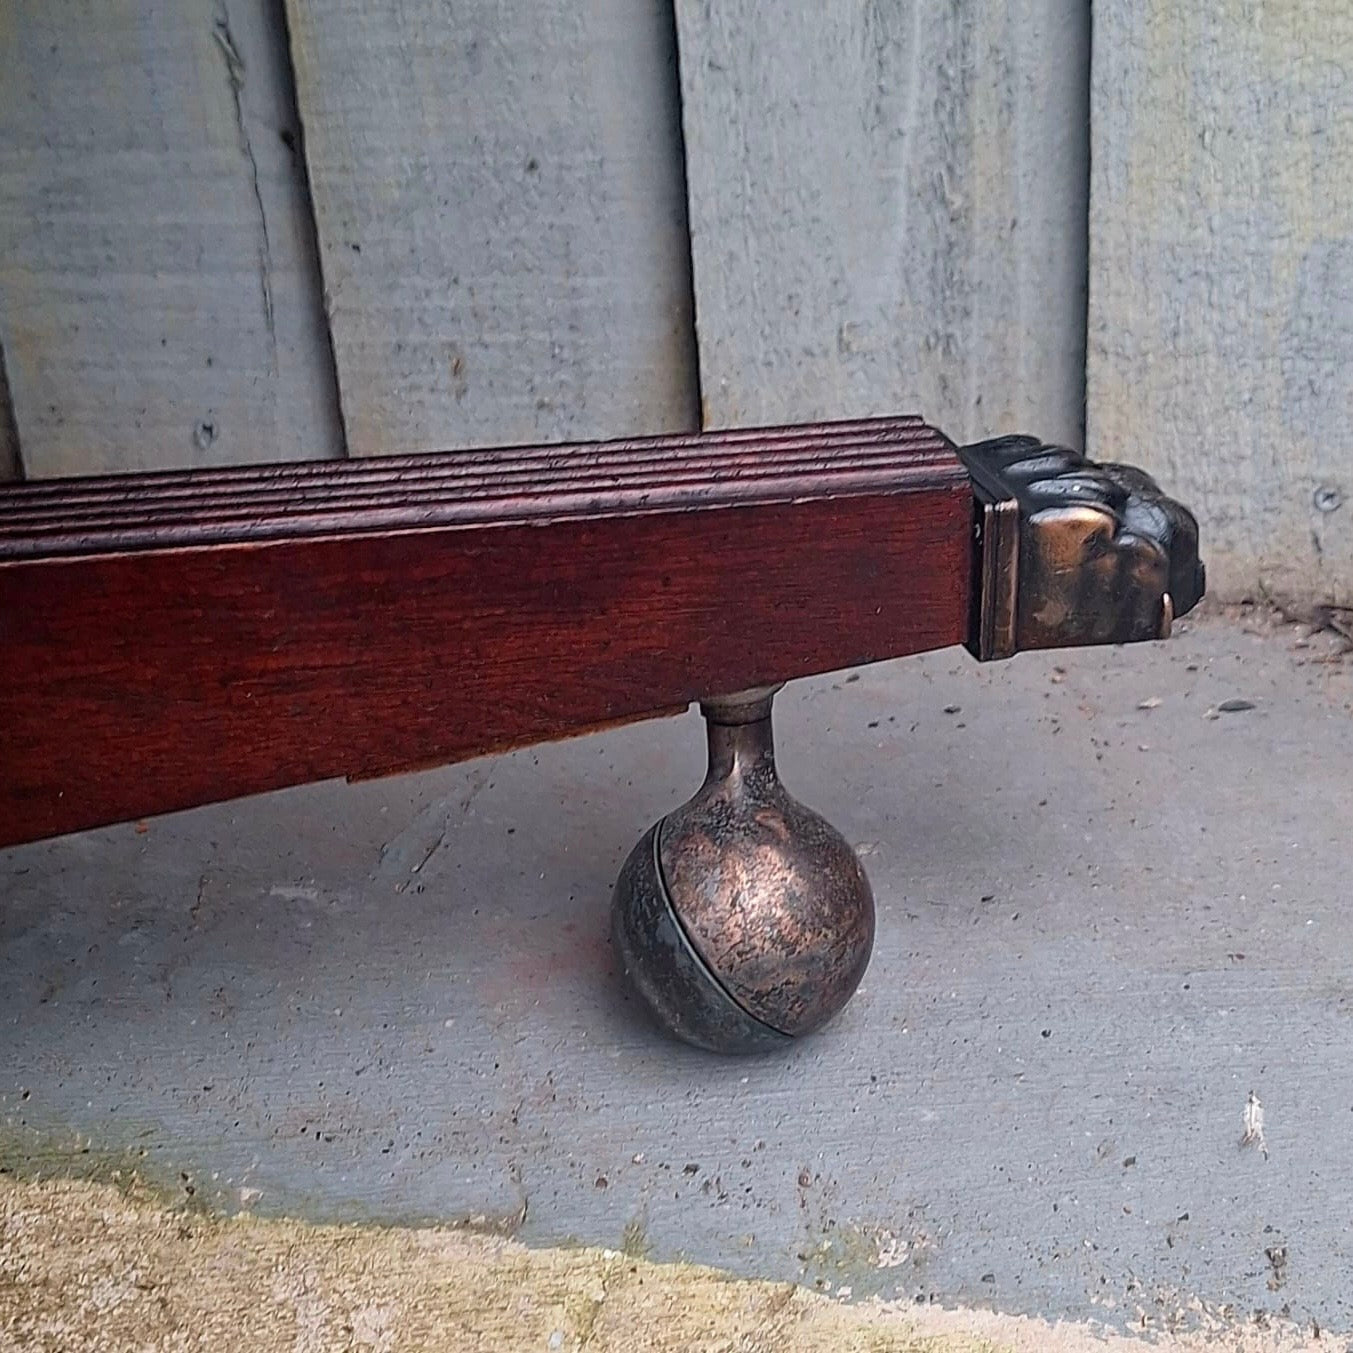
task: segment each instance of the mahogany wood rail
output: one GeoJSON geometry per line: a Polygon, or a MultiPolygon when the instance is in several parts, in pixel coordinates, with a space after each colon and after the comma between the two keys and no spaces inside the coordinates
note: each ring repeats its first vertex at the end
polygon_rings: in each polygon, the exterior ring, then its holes
{"type": "Polygon", "coordinates": [[[913,416],[836,424],[409,457],[36,482],[0,488],[0,846],[336,776],[367,777],[440,764],[684,708],[695,699],[961,643],[974,627],[973,586],[981,521],[970,475],[948,439],[913,416]]]}

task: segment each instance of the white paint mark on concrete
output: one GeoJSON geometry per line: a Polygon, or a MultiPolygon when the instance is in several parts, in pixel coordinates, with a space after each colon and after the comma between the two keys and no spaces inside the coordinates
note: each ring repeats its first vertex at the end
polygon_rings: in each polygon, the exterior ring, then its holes
{"type": "Polygon", "coordinates": [[[1255,1146],[1265,1158],[1269,1158],[1264,1131],[1264,1111],[1262,1103],[1254,1091],[1250,1091],[1243,1112],[1243,1134],[1241,1140],[1241,1146],[1255,1146]]]}
{"type": "Polygon", "coordinates": [[[318,889],[310,886],[274,885],[269,889],[269,895],[287,901],[320,901],[320,893],[318,889]]]}

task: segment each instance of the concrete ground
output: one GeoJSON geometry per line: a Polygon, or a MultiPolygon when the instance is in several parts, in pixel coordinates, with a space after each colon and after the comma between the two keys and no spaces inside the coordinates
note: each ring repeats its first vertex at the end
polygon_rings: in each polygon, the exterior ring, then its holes
{"type": "Polygon", "coordinates": [[[1349,843],[1353,820],[1353,665],[1332,641],[1249,614],[1187,621],[1169,644],[1022,657],[985,668],[952,651],[793,685],[778,700],[781,767],[789,787],[858,842],[879,903],[878,945],[862,990],[839,1021],[782,1057],[727,1061],[667,1043],[618,985],[606,935],[609,891],[621,859],[648,823],[693,790],[702,773],[702,738],[695,714],[394,781],[321,785],[0,853],[0,1167],[12,1174],[140,1175],[190,1207],[352,1222],[471,1222],[535,1245],[582,1242],[831,1290],[1159,1330],[1220,1317],[1352,1333],[1353,930],[1349,843]],[[1262,1140],[1241,1141],[1250,1093],[1262,1104],[1262,1140]]]}

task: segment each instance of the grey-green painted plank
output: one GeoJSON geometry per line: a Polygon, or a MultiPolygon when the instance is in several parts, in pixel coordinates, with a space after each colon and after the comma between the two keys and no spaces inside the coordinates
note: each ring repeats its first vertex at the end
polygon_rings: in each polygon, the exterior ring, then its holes
{"type": "Polygon", "coordinates": [[[601,0],[581,6],[540,5],[528,0],[392,0],[286,0],[348,443],[354,455],[681,429],[695,426],[697,402],[671,11],[662,0],[601,0]]]}
{"type": "Polygon", "coordinates": [[[859,0],[849,3],[779,6],[744,0],[677,0],[697,314],[706,423],[718,426],[919,409],[959,438],[1022,427],[1078,445],[1082,426],[1085,247],[1087,5],[1081,0],[1019,0],[1018,4],[859,0]]]}
{"type": "Polygon", "coordinates": [[[1095,6],[1088,423],[1091,454],[1139,459],[1199,513],[1214,593],[1231,599],[1267,592],[1301,601],[1353,601],[1353,82],[1353,10],[1341,0],[1273,6],[1234,0],[1199,6],[1105,0],[1095,6]]]}
{"type": "Polygon", "coordinates": [[[15,0],[5,7],[0,44],[0,331],[27,472],[32,476],[339,455],[342,445],[302,166],[295,151],[295,115],[279,0],[15,0]]]}

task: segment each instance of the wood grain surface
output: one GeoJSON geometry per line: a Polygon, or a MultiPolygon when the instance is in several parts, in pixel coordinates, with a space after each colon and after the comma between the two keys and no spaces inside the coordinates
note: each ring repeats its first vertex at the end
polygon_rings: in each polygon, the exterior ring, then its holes
{"type": "Polygon", "coordinates": [[[827,428],[669,438],[589,447],[523,449],[470,461],[446,457],[158,476],[138,493],[116,480],[12,486],[0,493],[0,624],[8,671],[1,697],[0,845],[338,775],[366,776],[446,762],[682,707],[699,697],[959,643],[968,612],[972,509],[967,477],[945,439],[913,418],[827,428]]]}
{"type": "Polygon", "coordinates": [[[1085,0],[1014,0],[776,5],[753,0],[676,0],[701,382],[706,427],[847,416],[914,407],[964,441],[1027,427],[1071,446],[1082,445],[1089,11],[1085,0]]]}
{"type": "Polygon", "coordinates": [[[1103,0],[1095,6],[1087,398],[1088,451],[1094,458],[1135,460],[1169,486],[1200,518],[1214,594],[1229,602],[1268,594],[1306,614],[1313,602],[1353,606],[1353,453],[1349,432],[1353,395],[1353,80],[1353,9],[1341,0],[1254,6],[1239,0],[1185,7],[1158,0],[1103,0]]]}

